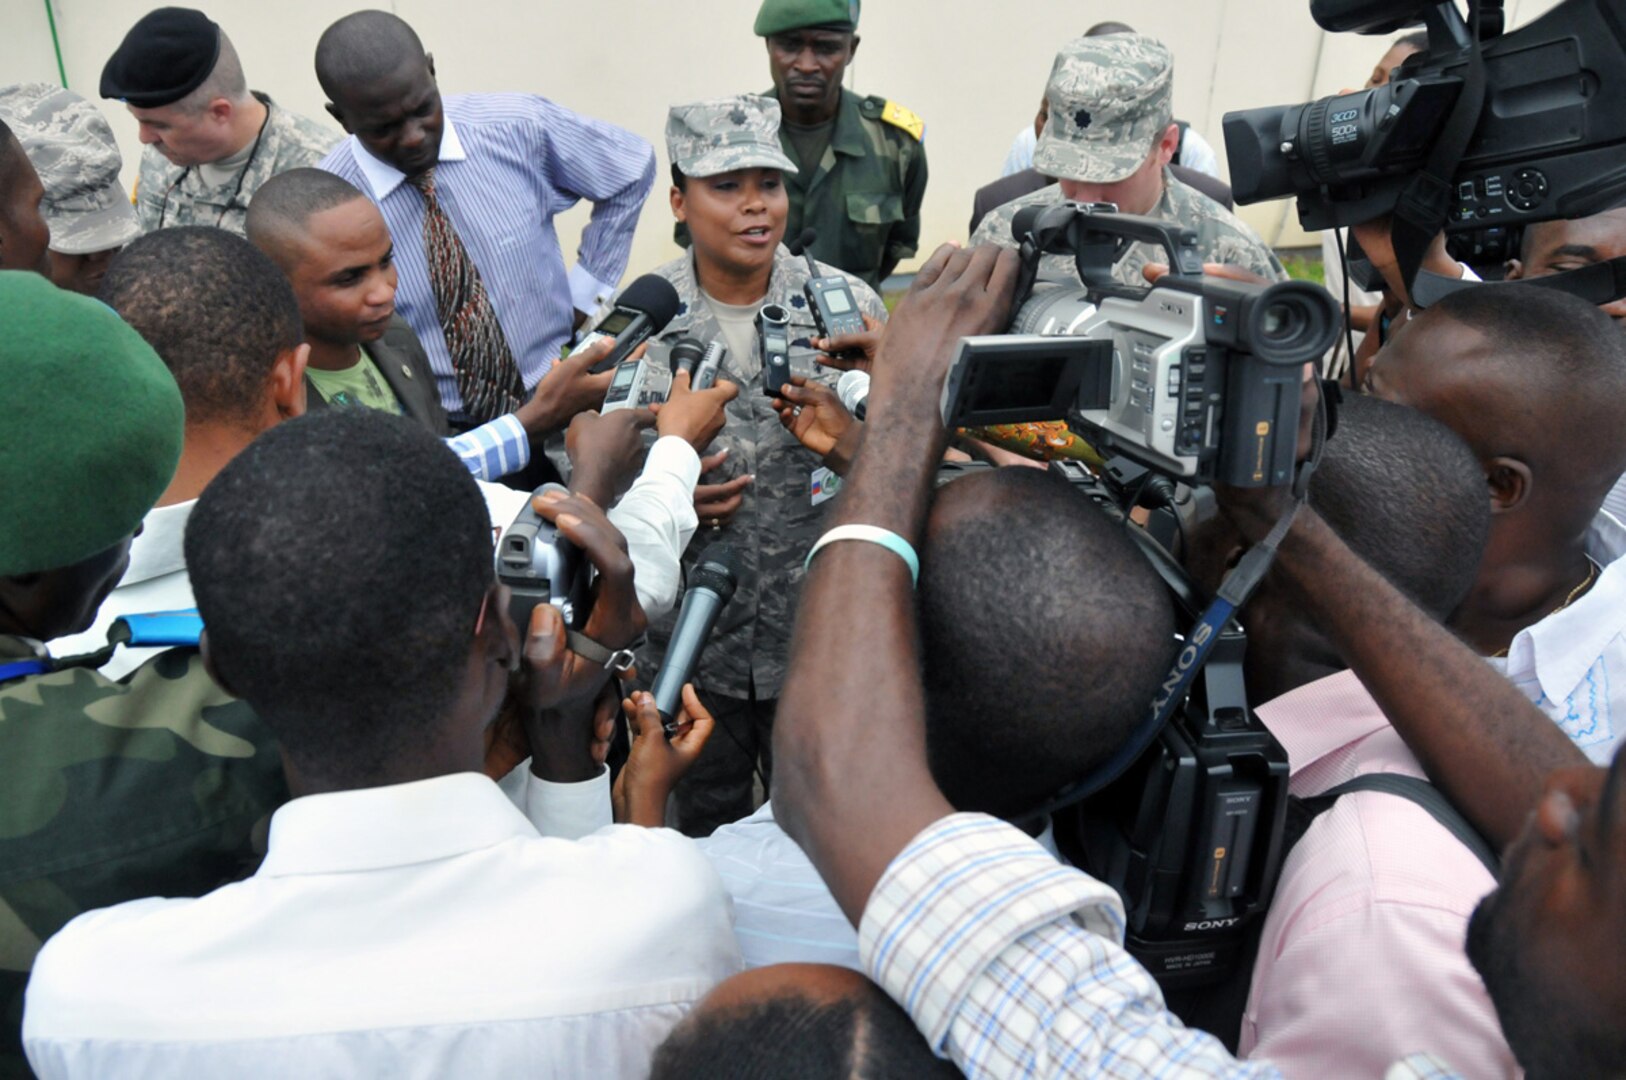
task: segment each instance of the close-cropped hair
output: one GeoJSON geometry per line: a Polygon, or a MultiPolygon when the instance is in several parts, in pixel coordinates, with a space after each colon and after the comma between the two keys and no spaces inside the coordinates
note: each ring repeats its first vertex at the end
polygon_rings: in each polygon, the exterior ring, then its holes
{"type": "Polygon", "coordinates": [[[157,230],[132,242],[111,261],[98,295],[143,336],[173,373],[184,399],[188,424],[244,421],[263,411],[269,377],[279,356],[302,343],[303,329],[298,302],[286,277],[268,257],[244,239],[218,228],[191,226],[157,230]]]}
{"type": "Polygon", "coordinates": [[[250,93],[238,53],[227,35],[222,30],[219,34],[219,53],[215,64],[205,81],[175,104],[183,112],[196,114],[205,111],[213,100],[222,98],[234,104],[243,104],[249,99],[250,93]]]}
{"type": "Polygon", "coordinates": [[[329,26],[319,39],[315,56],[315,65],[318,82],[331,101],[337,102],[346,90],[370,84],[397,74],[405,63],[423,59],[426,55],[420,39],[408,23],[391,13],[378,10],[363,10],[347,15],[329,26]]]}
{"type": "Polygon", "coordinates": [[[916,1026],[898,1006],[877,989],[873,993],[828,1003],[796,996],[778,997],[698,1015],[678,1026],[656,1052],[649,1080],[888,1080],[948,1078],[962,1075],[951,1063],[934,1057],[916,1026]]]}
{"type": "Polygon", "coordinates": [[[443,442],[409,419],[367,409],[334,409],[313,413],[267,430],[231,461],[206,488],[187,522],[185,554],[214,669],[224,685],[250,703],[274,731],[287,754],[303,766],[358,783],[431,740],[458,693],[485,593],[494,580],[490,519],[477,485],[443,442]]]}
{"type": "Polygon", "coordinates": [[[926,744],[930,772],[953,806],[1013,818],[1028,813],[1063,786],[1082,777],[1114,751],[1146,711],[1173,654],[1174,612],[1169,591],[1124,529],[1062,478],[1039,470],[1012,468],[970,474],[939,489],[923,545],[918,595],[927,714],[926,744]]]}
{"type": "Polygon", "coordinates": [[[1481,464],[1467,444],[1446,425],[1415,409],[1363,395],[1351,395],[1340,404],[1338,426],[1312,476],[1309,503],[1352,550],[1433,617],[1443,621],[1465,597],[1475,581],[1490,531],[1490,511],[1481,464]]]}
{"type": "Polygon", "coordinates": [[[303,234],[310,218],[314,215],[366,196],[361,190],[343,178],[321,169],[305,167],[290,170],[271,177],[253,196],[246,215],[245,230],[249,240],[275,257],[287,234],[303,234]]]}

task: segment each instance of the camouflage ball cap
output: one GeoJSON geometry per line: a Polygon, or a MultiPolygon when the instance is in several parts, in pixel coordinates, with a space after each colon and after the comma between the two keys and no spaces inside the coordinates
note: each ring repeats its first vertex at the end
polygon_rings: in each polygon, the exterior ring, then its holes
{"type": "Polygon", "coordinates": [[[50,228],[50,248],[69,255],[88,254],[124,246],[142,234],[136,215],[119,179],[123,161],[109,124],[96,106],[69,90],[42,82],[0,88],[0,116],[11,126],[46,189],[40,210],[50,228]]]}
{"type": "Polygon", "coordinates": [[[744,168],[774,168],[794,175],[798,167],[784,154],[779,141],[781,111],[777,100],[753,95],[740,95],[671,107],[666,126],[667,149],[671,162],[686,177],[700,178],[744,168]]]}
{"type": "Polygon", "coordinates": [[[1172,122],[1172,56],[1161,42],[1141,34],[1117,34],[1073,39],[1057,54],[1046,90],[1049,118],[1035,148],[1034,168],[1043,175],[1087,183],[1117,183],[1134,173],[1147,159],[1155,138],[1172,122]]]}
{"type": "Polygon", "coordinates": [[[72,566],[130,537],[171,481],[183,446],[184,410],[180,392],[170,372],[150,346],[108,306],[94,299],[57,288],[39,273],[0,270],[0,371],[0,414],[6,418],[0,450],[0,578],[72,566]]]}

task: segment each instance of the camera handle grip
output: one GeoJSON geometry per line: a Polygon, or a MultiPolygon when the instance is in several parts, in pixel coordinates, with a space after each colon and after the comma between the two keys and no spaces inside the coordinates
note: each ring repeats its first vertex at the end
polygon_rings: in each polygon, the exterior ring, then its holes
{"type": "Polygon", "coordinates": [[[1109,286],[1115,284],[1110,273],[1127,242],[1144,242],[1163,248],[1172,273],[1188,276],[1202,276],[1202,258],[1196,232],[1161,220],[1140,215],[1094,212],[1082,209],[1075,221],[1078,232],[1075,238],[1076,260],[1080,278],[1089,286],[1109,286]],[[1098,261],[1087,261],[1087,257],[1098,253],[1109,253],[1104,266],[1098,261]]]}

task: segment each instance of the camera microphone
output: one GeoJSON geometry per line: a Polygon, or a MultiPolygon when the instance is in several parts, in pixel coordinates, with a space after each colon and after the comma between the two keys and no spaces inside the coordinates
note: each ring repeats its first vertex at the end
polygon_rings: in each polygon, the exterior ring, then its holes
{"type": "Polygon", "coordinates": [[[841,402],[854,417],[861,421],[866,418],[867,402],[871,379],[867,372],[852,370],[842,375],[837,384],[836,391],[841,402]]]}
{"type": "Polygon", "coordinates": [[[665,328],[677,312],[681,302],[675,289],[669,281],[657,274],[645,274],[632,282],[617,299],[611,312],[575,348],[582,350],[606,338],[614,338],[614,344],[607,355],[599,360],[591,369],[594,374],[610,370],[624,360],[641,344],[665,328]]]}
{"type": "Polygon", "coordinates": [[[817,230],[810,227],[804,229],[793,242],[787,245],[789,252],[794,256],[802,255],[818,238],[817,230]]]}
{"type": "Polygon", "coordinates": [[[684,684],[691,681],[702,651],[722,610],[728,604],[738,585],[739,561],[734,549],[725,543],[711,545],[699,558],[690,576],[690,586],[684,596],[663,663],[654,680],[651,689],[662,723],[669,735],[675,730],[675,719],[682,708],[681,691],[684,684]]]}

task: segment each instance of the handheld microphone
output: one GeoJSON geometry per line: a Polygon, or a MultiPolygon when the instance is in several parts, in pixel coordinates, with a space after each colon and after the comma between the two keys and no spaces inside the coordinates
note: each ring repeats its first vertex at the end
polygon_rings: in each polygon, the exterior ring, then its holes
{"type": "Polygon", "coordinates": [[[810,227],[804,229],[792,244],[786,245],[791,255],[802,255],[818,238],[817,230],[810,227]]]}
{"type": "Polygon", "coordinates": [[[617,299],[611,312],[576,346],[579,351],[601,340],[612,337],[615,343],[607,354],[590,369],[594,373],[602,373],[619,365],[638,346],[663,329],[675,315],[680,305],[678,294],[669,281],[657,274],[645,274],[632,282],[617,299]]]}
{"type": "Polygon", "coordinates": [[[693,380],[697,365],[703,357],[705,346],[693,337],[685,337],[680,339],[671,346],[669,357],[671,373],[674,377],[681,371],[687,371],[693,380]]]}
{"type": "Polygon", "coordinates": [[[651,689],[664,728],[670,736],[676,729],[676,718],[682,708],[681,691],[684,684],[691,681],[702,651],[723,608],[728,604],[738,585],[739,560],[733,548],[723,543],[716,543],[702,554],[690,576],[690,586],[684,596],[662,666],[656,676],[651,689]]]}
{"type": "Polygon", "coordinates": [[[720,367],[726,355],[726,346],[720,341],[713,341],[706,348],[691,377],[691,388],[701,390],[708,389],[715,385],[720,367]]]}
{"type": "Polygon", "coordinates": [[[871,380],[869,373],[857,370],[851,370],[842,375],[836,386],[836,392],[844,407],[860,421],[866,419],[867,401],[871,380]]]}

